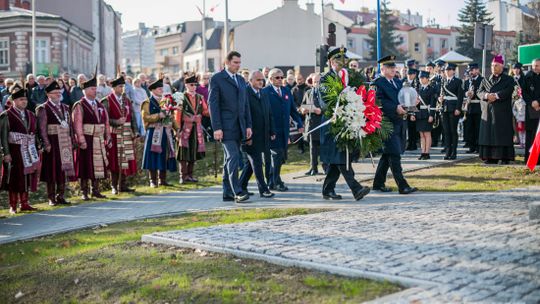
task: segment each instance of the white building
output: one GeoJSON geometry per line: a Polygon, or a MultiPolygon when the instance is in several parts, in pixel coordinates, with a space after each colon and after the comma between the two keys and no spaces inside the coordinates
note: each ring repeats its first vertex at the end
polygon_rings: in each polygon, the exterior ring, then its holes
{"type": "Polygon", "coordinates": [[[152,34],[152,29],[145,26],[145,23],[140,23],[138,29],[124,32],[122,36],[122,70],[134,74],[141,72],[149,73],[155,65],[155,38],[152,34]]]}
{"type": "MultiPolygon", "coordinates": [[[[321,16],[314,13],[314,3],[308,3],[306,11],[298,6],[298,0],[283,0],[283,5],[275,10],[239,25],[234,28],[233,49],[239,51],[242,55],[242,66],[251,69],[258,69],[266,66],[288,68],[299,66],[310,67],[315,66],[316,50],[321,43],[321,16]]],[[[346,45],[346,31],[344,26],[336,23],[336,46],[346,45]]],[[[330,20],[325,19],[324,25],[326,34],[330,20]]]]}
{"type": "Polygon", "coordinates": [[[539,12],[540,6],[537,0],[506,0],[488,0],[487,4],[487,8],[494,20],[493,21],[495,31],[512,31],[523,34],[525,40],[532,43],[537,42],[540,38],[540,19],[539,12]]]}

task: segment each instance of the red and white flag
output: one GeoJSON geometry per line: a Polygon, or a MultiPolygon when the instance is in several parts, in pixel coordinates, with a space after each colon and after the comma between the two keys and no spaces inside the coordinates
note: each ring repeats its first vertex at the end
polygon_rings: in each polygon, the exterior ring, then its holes
{"type": "Polygon", "coordinates": [[[211,12],[209,13],[214,13],[217,7],[219,7],[219,2],[218,4],[213,6],[214,7],[211,7],[209,11],[211,12]]]}
{"type": "Polygon", "coordinates": [[[533,172],[537,164],[540,154],[540,125],[539,123],[534,141],[530,150],[529,157],[527,163],[527,167],[533,172]]]}

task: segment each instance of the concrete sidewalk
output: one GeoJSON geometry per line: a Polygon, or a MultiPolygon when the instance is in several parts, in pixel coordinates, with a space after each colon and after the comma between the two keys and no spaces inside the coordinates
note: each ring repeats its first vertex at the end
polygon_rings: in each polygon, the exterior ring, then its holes
{"type": "MultiPolygon", "coordinates": [[[[89,203],[48,211],[33,213],[11,218],[0,219],[0,244],[86,228],[94,227],[103,224],[108,224],[141,219],[175,215],[190,212],[238,208],[233,202],[222,202],[221,187],[212,187],[205,189],[170,193],[161,195],[143,196],[129,199],[106,202],[89,203]]],[[[251,199],[256,203],[249,206],[260,207],[284,208],[291,207],[318,208],[343,208],[354,207],[355,203],[351,195],[344,195],[344,200],[337,204],[322,200],[320,195],[321,187],[321,176],[315,177],[304,177],[302,172],[284,176],[285,182],[289,185],[290,191],[285,193],[277,193],[275,198],[270,200],[263,200],[256,196],[251,199]]],[[[418,161],[418,153],[406,153],[403,157],[403,166],[405,170],[414,170],[449,163],[442,159],[442,154],[435,150],[430,161],[418,161]]],[[[354,165],[358,180],[363,180],[372,178],[375,172],[370,159],[354,165]]],[[[370,198],[380,202],[391,199],[395,196],[378,196],[370,193],[370,198]]],[[[463,160],[472,156],[460,153],[457,160],[463,160]]],[[[415,194],[407,198],[401,197],[405,200],[414,198],[421,194],[415,194]]],[[[346,189],[342,181],[337,186],[346,189]]]]}

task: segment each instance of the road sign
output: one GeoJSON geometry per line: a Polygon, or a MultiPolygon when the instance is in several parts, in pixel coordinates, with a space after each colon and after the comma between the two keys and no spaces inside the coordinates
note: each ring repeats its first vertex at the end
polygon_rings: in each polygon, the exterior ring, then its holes
{"type": "Polygon", "coordinates": [[[477,22],[476,24],[475,22],[474,37],[474,42],[473,47],[476,49],[481,49],[492,50],[493,44],[493,25],[483,24],[477,22]]]}
{"type": "Polygon", "coordinates": [[[531,64],[534,59],[540,58],[540,43],[535,43],[537,44],[523,45],[518,47],[518,61],[523,64],[527,65],[531,64]]]}

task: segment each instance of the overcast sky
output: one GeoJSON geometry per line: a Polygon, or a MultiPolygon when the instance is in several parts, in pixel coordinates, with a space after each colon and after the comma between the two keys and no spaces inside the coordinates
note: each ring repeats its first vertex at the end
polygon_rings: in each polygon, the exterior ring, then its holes
{"type": "MultiPolygon", "coordinates": [[[[145,22],[147,26],[164,25],[191,20],[197,20],[201,17],[196,6],[202,7],[203,0],[115,0],[106,0],[114,9],[122,14],[123,30],[136,29],[139,22],[145,22]]],[[[391,0],[390,8],[405,12],[409,8],[414,15],[417,11],[424,17],[424,26],[428,18],[435,18],[437,22],[443,26],[458,25],[457,16],[459,10],[464,4],[465,0],[391,0]]],[[[266,13],[282,5],[283,0],[229,0],[229,20],[249,20],[266,13]]],[[[358,10],[364,6],[374,9],[377,2],[373,0],[345,0],[345,5],[339,0],[324,0],[325,4],[332,1],[337,9],[352,10],[358,10]]],[[[224,0],[206,0],[206,6],[208,14],[215,19],[224,20],[224,0]],[[217,5],[214,13],[209,12],[210,8],[217,5]]],[[[312,0],[316,5],[316,11],[320,12],[320,0],[312,0]]],[[[299,0],[300,6],[305,8],[305,3],[309,0],[299,0]]],[[[279,24],[286,25],[286,21],[282,20],[279,24]]]]}

